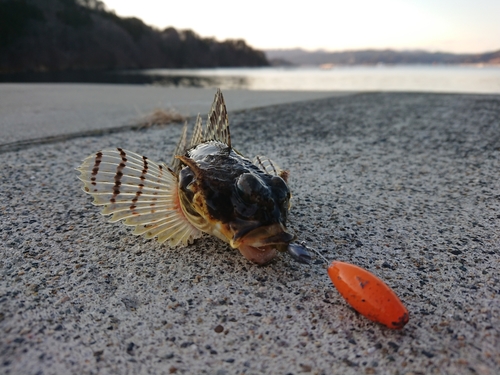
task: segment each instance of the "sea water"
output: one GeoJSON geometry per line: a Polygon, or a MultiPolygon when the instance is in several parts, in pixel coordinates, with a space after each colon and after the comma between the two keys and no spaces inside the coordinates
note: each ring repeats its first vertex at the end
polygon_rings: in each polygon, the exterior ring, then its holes
{"type": "Polygon", "coordinates": [[[162,69],[115,71],[55,72],[0,75],[0,82],[55,82],[78,83],[149,84],[174,87],[218,87],[222,89],[321,91],[399,91],[461,93],[487,93],[500,94],[500,66],[414,65],[400,65],[394,66],[381,65],[377,66],[341,66],[324,69],[317,67],[283,67],[192,69],[162,69]]]}
{"type": "Polygon", "coordinates": [[[402,91],[476,93],[500,93],[500,66],[479,67],[475,66],[416,66],[403,65],[399,66],[369,66],[335,67],[328,69],[322,69],[318,67],[302,67],[284,68],[280,67],[264,68],[239,68],[163,70],[159,69],[129,72],[121,72],[127,74],[140,74],[156,77],[161,85],[164,78],[163,84],[191,85],[196,84],[207,87],[235,88],[255,90],[364,91],[402,91]]]}

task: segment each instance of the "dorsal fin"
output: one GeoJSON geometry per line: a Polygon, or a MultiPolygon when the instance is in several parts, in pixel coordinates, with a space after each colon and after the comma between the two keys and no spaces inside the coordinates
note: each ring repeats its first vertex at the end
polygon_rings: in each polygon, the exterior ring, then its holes
{"type": "Polygon", "coordinates": [[[199,114],[198,114],[192,136],[191,141],[189,146],[190,148],[196,146],[204,141],[203,137],[202,126],[202,120],[199,114]]]}
{"type": "Polygon", "coordinates": [[[204,137],[204,141],[208,141],[212,140],[217,141],[224,143],[228,146],[231,147],[230,133],[227,112],[223,96],[221,91],[218,88],[214,99],[209,115],[204,137]]]}
{"type": "Polygon", "coordinates": [[[180,171],[180,160],[176,158],[176,156],[184,154],[187,148],[187,130],[188,126],[187,121],[186,121],[183,128],[181,136],[178,142],[172,158],[171,164],[171,168],[174,172],[178,172],[179,169],[180,171]]]}
{"type": "Polygon", "coordinates": [[[253,161],[253,164],[260,168],[263,171],[268,174],[281,177],[286,183],[288,178],[289,172],[280,168],[277,164],[267,157],[263,156],[256,156],[253,161]]]}
{"type": "Polygon", "coordinates": [[[253,163],[255,165],[268,174],[276,176],[279,176],[280,172],[282,171],[280,167],[270,159],[267,157],[258,155],[254,158],[253,163]]]}

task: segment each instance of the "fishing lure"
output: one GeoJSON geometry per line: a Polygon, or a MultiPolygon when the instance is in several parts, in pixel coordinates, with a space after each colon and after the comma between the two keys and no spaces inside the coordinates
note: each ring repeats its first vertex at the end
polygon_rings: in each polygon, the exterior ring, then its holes
{"type": "Polygon", "coordinates": [[[333,261],[328,268],[328,273],[330,278],[337,289],[347,302],[357,311],[364,316],[371,320],[382,324],[392,329],[401,329],[409,322],[409,312],[391,288],[375,275],[360,267],[352,264],[337,261],[333,261]]]}

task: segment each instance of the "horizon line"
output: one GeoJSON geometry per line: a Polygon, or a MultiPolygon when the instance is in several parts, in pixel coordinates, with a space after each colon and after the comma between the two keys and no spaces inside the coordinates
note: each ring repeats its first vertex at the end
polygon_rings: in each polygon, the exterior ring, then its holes
{"type": "Polygon", "coordinates": [[[444,50],[433,50],[429,49],[409,48],[408,49],[402,48],[393,48],[389,47],[385,48],[369,48],[371,47],[363,48],[348,49],[336,50],[330,50],[325,48],[309,49],[304,47],[274,48],[266,48],[252,47],[258,50],[264,51],[293,51],[295,50],[310,53],[320,52],[333,53],[356,52],[363,51],[384,51],[407,52],[421,52],[434,54],[439,53],[449,54],[456,55],[480,55],[484,54],[500,52],[500,45],[499,48],[494,50],[489,50],[482,52],[448,52],[444,50]]]}

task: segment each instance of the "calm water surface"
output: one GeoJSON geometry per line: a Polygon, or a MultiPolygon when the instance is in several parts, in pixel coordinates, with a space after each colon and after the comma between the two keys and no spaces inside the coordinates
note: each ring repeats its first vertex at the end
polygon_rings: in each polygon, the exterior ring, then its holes
{"type": "Polygon", "coordinates": [[[323,91],[413,91],[471,93],[491,93],[500,94],[500,66],[475,67],[466,66],[371,66],[369,67],[337,67],[327,70],[314,67],[280,68],[232,68],[210,69],[164,69],[97,72],[67,72],[0,75],[0,82],[53,82],[86,83],[150,84],[156,85],[184,87],[205,87],[236,88],[254,90],[300,90],[323,91]]]}
{"type": "MultiPolygon", "coordinates": [[[[189,86],[189,79],[198,79],[208,86],[219,86],[223,88],[242,88],[254,90],[307,90],[330,91],[413,91],[449,92],[472,93],[500,93],[500,66],[490,67],[448,66],[384,66],[380,67],[339,67],[327,70],[316,68],[290,68],[224,69],[174,70],[143,70],[140,74],[161,77],[180,78],[180,85],[184,84],[182,80],[186,78],[189,86]]],[[[122,74],[136,74],[140,71],[122,72],[122,74]]]]}

